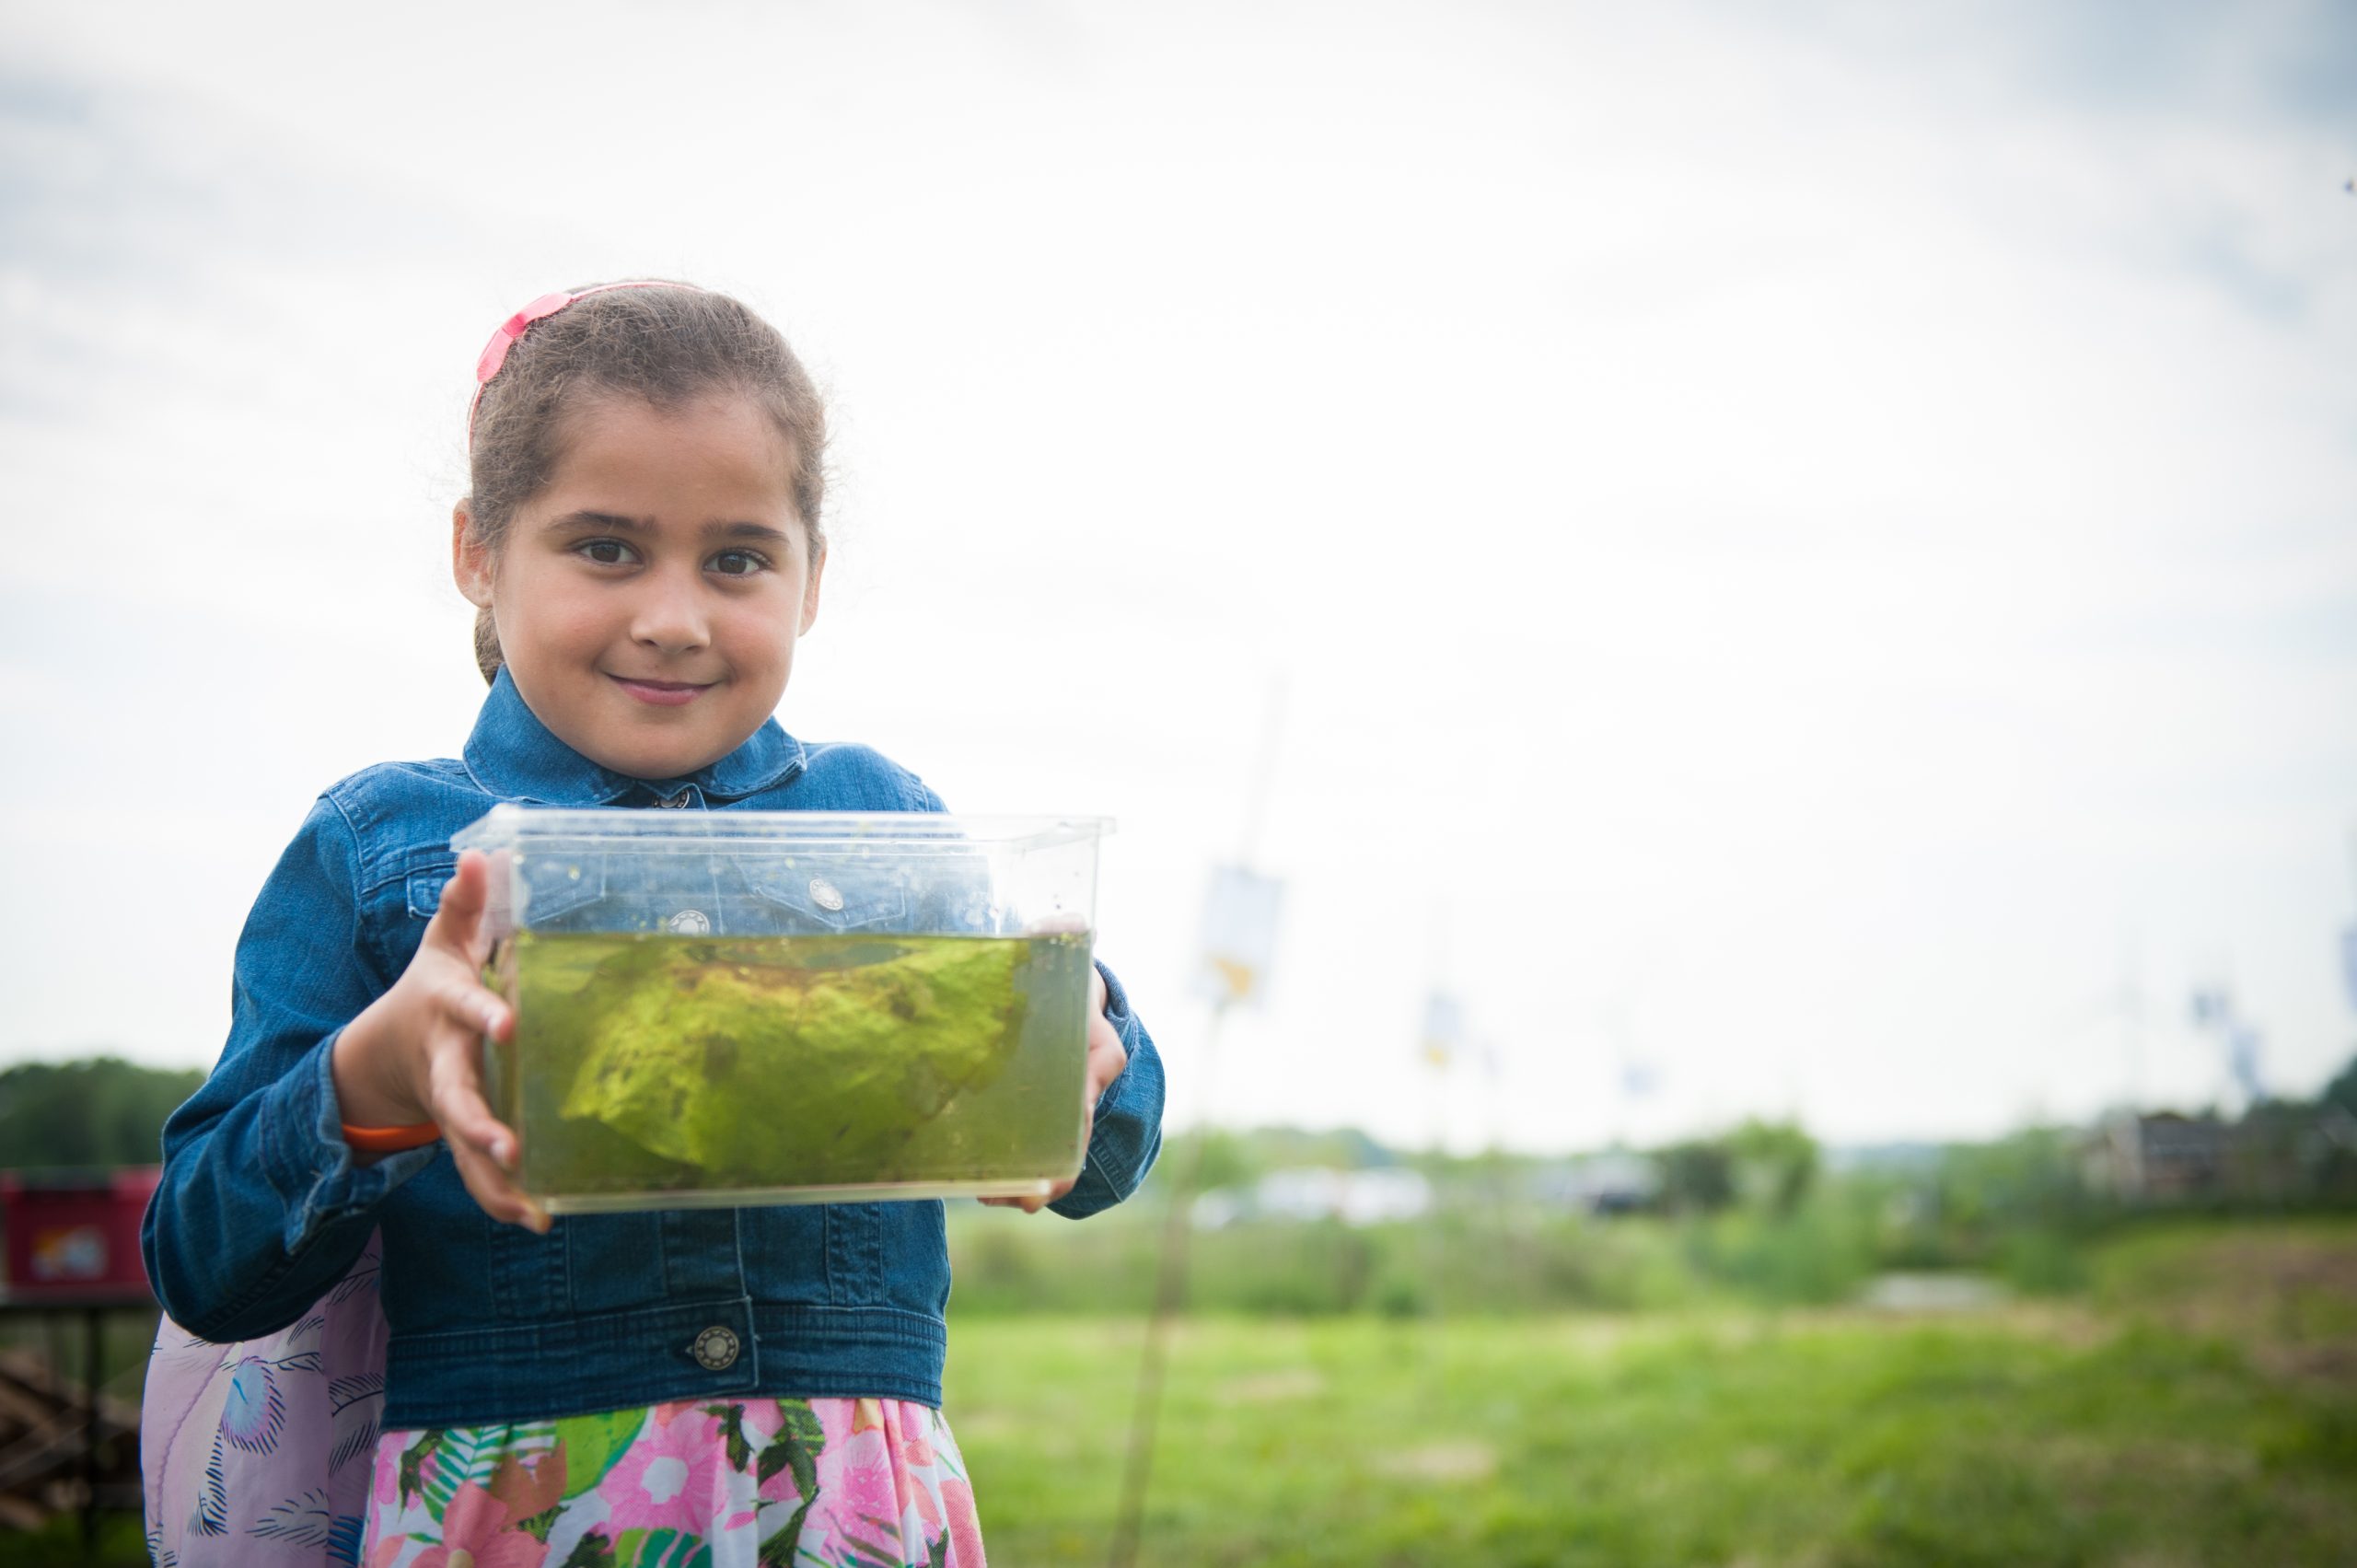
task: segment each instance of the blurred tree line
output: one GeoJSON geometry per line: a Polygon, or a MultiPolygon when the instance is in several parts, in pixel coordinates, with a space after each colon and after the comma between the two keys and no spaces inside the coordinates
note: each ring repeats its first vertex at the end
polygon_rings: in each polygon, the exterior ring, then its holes
{"type": "Polygon", "coordinates": [[[58,1063],[28,1063],[0,1070],[0,1168],[155,1164],[160,1159],[160,1130],[167,1116],[193,1092],[205,1074],[199,1069],[168,1070],[138,1065],[111,1056],[58,1063]]]}
{"type": "MultiPolygon", "coordinates": [[[[953,1204],[951,1237],[960,1311],[1142,1310],[1149,1303],[1172,1177],[1200,1147],[1203,1189],[1245,1191],[1271,1173],[1303,1169],[1417,1171],[1430,1183],[1432,1204],[1421,1216],[1365,1225],[1328,1218],[1248,1218],[1194,1235],[1191,1300],[1198,1308],[1276,1313],[1541,1311],[1580,1307],[1629,1309],[1730,1298],[1772,1303],[1837,1302],[1887,1271],[1975,1269],[2029,1292],[2071,1291],[2084,1283],[2083,1260],[2096,1237],[2156,1216],[2357,1208],[2357,1059],[2312,1100],[2253,1106],[2238,1126],[2297,1128],[2313,1151],[2297,1192],[2140,1205],[2089,1184],[2090,1128],[2033,1127],[1988,1143],[1829,1152],[1793,1123],[1752,1120],[1716,1135],[1596,1157],[1651,1173],[1640,1195],[1607,1205],[1594,1189],[1563,1179],[1585,1162],[1502,1152],[1469,1156],[1392,1150],[1357,1130],[1215,1130],[1173,1137],[1141,1198],[1078,1227],[953,1204]]],[[[0,1168],[153,1163],[163,1121],[203,1076],[101,1058],[0,1070],[0,1168]]]]}
{"type": "Polygon", "coordinates": [[[1797,1124],[1759,1121],[1655,1148],[1564,1160],[1499,1152],[1468,1157],[1389,1150],[1356,1132],[1221,1129],[1173,1137],[1141,1198],[1080,1226],[1022,1226],[993,1212],[951,1211],[956,1303],[961,1312],[1143,1310],[1148,1305],[1171,1179],[1200,1145],[1203,1190],[1227,1192],[1197,1211],[1188,1300],[1194,1310],[1296,1314],[1369,1312],[1407,1316],[1677,1307],[1723,1301],[1799,1306],[1852,1300],[1883,1273],[1968,1270],[2021,1294],[2081,1291],[2100,1242],[2135,1226],[2357,1211],[2357,1060],[2311,1101],[2264,1102],[2236,1118],[2176,1118],[2229,1129],[2241,1146],[2284,1154],[2296,1181],[2163,1198],[2127,1196],[2096,1181],[2104,1130],[2086,1126],[2034,1127],[1983,1143],[1828,1151],[1797,1124]],[[1252,1207],[1255,1183],[1302,1168],[1419,1171],[1431,1182],[1432,1206],[1419,1217],[1372,1224],[1252,1207]],[[1650,1179],[1635,1190],[1579,1178],[1581,1167],[1643,1168],[1650,1179]]]}
{"type": "Polygon", "coordinates": [[[1673,1213],[1712,1213],[1743,1203],[1780,1216],[1789,1216],[1800,1208],[1817,1181],[1820,1159],[1817,1143],[1797,1125],[1753,1120],[1719,1137],[1684,1141],[1655,1152],[1654,1158],[1661,1179],[1659,1203],[1673,1213]]]}

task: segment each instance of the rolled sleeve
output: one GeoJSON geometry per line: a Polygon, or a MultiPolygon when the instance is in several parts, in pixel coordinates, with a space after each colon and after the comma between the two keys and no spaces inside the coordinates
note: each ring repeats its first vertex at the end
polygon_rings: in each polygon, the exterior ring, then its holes
{"type": "Polygon", "coordinates": [[[1099,1098],[1082,1172],[1072,1191],[1048,1205],[1053,1212],[1078,1220],[1130,1198],[1150,1171],[1160,1151],[1165,1087],[1162,1065],[1149,1033],[1131,1007],[1126,993],[1115,974],[1100,961],[1097,966],[1108,987],[1105,1016],[1117,1031],[1128,1058],[1123,1068],[1099,1098]]]}
{"type": "Polygon", "coordinates": [[[361,1167],[343,1138],[331,1058],[341,1029],[390,983],[360,938],[357,842],[339,808],[322,796],[267,880],[239,938],[234,970],[231,1029],[216,1068],[165,1124],[163,1175],[142,1224],[142,1246],[150,1281],[172,1318],[203,1338],[225,1342],[271,1332],[295,1320],[357,1258],[372,1228],[375,1203],[440,1156],[435,1144],[361,1167]]]}
{"type": "Polygon", "coordinates": [[[332,1057],[340,1028],[313,1049],[308,1059],[262,1093],[258,1138],[271,1183],[286,1206],[283,1245],[289,1255],[305,1250],[325,1228],[366,1214],[387,1194],[432,1163],[441,1145],[430,1144],[392,1154],[366,1166],[357,1164],[342,1131],[343,1120],[333,1084],[332,1057]]]}

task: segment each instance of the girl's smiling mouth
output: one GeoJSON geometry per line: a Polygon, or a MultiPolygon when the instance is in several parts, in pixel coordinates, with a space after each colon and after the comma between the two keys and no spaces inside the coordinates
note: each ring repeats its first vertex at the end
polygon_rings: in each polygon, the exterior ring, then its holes
{"type": "Polygon", "coordinates": [[[608,678],[634,698],[653,705],[676,706],[687,704],[710,689],[715,682],[699,683],[641,679],[610,675],[608,678]]]}

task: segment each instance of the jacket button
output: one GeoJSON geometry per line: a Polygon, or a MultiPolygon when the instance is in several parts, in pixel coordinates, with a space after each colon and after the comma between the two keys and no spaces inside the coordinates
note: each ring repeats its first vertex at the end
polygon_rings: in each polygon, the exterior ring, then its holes
{"type": "Polygon", "coordinates": [[[739,1353],[738,1337],[726,1326],[712,1326],[699,1334],[691,1346],[691,1353],[699,1364],[707,1370],[717,1372],[726,1370],[735,1363],[739,1353]]]}
{"type": "Polygon", "coordinates": [[[807,886],[809,896],[819,907],[831,912],[842,911],[844,904],[842,895],[832,884],[823,877],[812,877],[807,886]]]}

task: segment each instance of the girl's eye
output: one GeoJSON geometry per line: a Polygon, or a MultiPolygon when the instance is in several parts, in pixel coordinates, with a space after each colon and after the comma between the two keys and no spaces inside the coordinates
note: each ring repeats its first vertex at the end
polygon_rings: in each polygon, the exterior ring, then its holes
{"type": "Polygon", "coordinates": [[[747,550],[731,550],[721,552],[713,559],[712,569],[723,575],[749,575],[768,567],[769,562],[758,552],[747,550]]]}
{"type": "Polygon", "coordinates": [[[631,557],[630,548],[621,541],[613,540],[590,540],[577,546],[578,552],[597,564],[613,565],[626,563],[631,557]]]}

